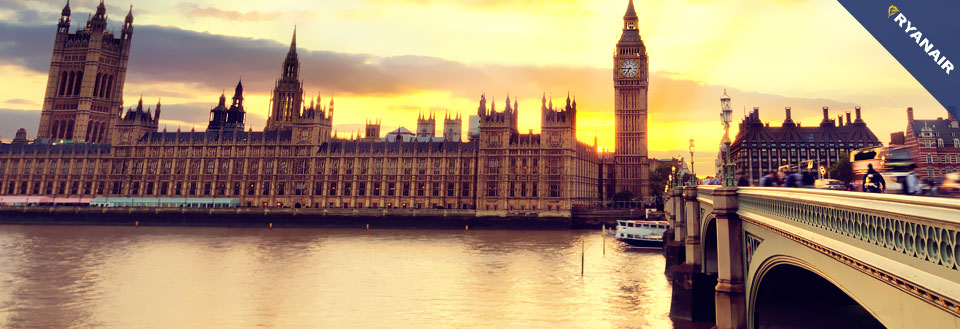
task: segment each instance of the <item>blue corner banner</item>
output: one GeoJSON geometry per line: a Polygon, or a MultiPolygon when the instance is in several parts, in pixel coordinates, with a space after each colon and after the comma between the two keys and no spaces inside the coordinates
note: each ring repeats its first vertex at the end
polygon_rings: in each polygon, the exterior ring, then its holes
{"type": "Polygon", "coordinates": [[[939,0],[889,1],[861,0],[838,0],[841,5],[897,59],[940,104],[956,117],[960,118],[960,40],[957,35],[960,30],[960,2],[939,0]]]}

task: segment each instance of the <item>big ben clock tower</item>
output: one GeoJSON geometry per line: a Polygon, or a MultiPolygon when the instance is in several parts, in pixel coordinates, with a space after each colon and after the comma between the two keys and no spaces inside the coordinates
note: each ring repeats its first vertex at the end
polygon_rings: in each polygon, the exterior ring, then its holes
{"type": "Polygon", "coordinates": [[[630,0],[627,10],[623,18],[623,28],[621,37],[616,46],[616,51],[613,59],[614,65],[613,75],[615,94],[615,152],[614,156],[616,177],[616,192],[629,191],[637,197],[649,196],[649,167],[647,155],[647,121],[648,59],[645,47],[638,30],[638,18],[632,0],[630,0]]]}

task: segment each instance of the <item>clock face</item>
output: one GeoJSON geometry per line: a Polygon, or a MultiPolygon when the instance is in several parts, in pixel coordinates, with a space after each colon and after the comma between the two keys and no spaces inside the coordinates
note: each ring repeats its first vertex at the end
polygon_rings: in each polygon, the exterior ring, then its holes
{"type": "Polygon", "coordinates": [[[631,60],[627,60],[622,62],[620,66],[620,71],[623,76],[630,77],[634,77],[638,74],[639,70],[639,66],[635,61],[631,60]]]}

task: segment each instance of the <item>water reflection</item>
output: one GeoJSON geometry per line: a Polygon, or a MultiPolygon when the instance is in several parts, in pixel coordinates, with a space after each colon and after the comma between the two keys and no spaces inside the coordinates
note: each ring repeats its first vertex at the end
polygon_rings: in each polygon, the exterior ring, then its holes
{"type": "Polygon", "coordinates": [[[259,229],[140,227],[0,226],[0,327],[217,328],[272,327],[276,328],[321,327],[346,328],[488,328],[492,327],[667,328],[674,325],[668,316],[671,287],[663,273],[664,260],[660,253],[628,251],[610,238],[604,256],[599,231],[477,231],[431,230],[259,229]],[[581,235],[585,246],[585,274],[580,277],[581,235]]]}

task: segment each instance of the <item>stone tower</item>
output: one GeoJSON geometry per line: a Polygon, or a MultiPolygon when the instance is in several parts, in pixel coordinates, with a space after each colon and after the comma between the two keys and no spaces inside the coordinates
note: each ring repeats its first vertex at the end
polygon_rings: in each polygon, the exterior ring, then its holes
{"type": "Polygon", "coordinates": [[[301,116],[301,111],[303,104],[303,84],[299,77],[300,64],[296,48],[296,29],[295,27],[290,47],[282,66],[281,76],[277,81],[273,91],[270,111],[270,115],[267,121],[265,130],[284,130],[292,127],[292,122],[298,120],[301,116]]]}
{"type": "Polygon", "coordinates": [[[370,141],[376,141],[380,139],[380,132],[381,124],[380,119],[375,120],[371,120],[367,119],[365,126],[365,132],[364,139],[370,141]]]}
{"type": "Polygon", "coordinates": [[[573,148],[576,144],[576,101],[571,99],[568,93],[564,109],[553,108],[552,98],[548,104],[544,94],[541,104],[541,144],[550,148],[573,148]]]}
{"type": "Polygon", "coordinates": [[[131,108],[115,123],[115,129],[111,130],[114,135],[112,142],[115,145],[129,145],[133,144],[148,132],[154,132],[158,129],[161,110],[161,105],[159,99],[153,115],[149,107],[144,110],[142,96],[135,109],[131,108]]]}
{"type": "Polygon", "coordinates": [[[419,114],[418,119],[417,129],[416,133],[418,138],[422,137],[431,138],[435,137],[436,121],[434,114],[432,112],[428,115],[419,114]]]}
{"type": "Polygon", "coordinates": [[[70,34],[71,14],[69,3],[63,8],[57,29],[40,123],[37,135],[38,139],[58,139],[105,143],[109,143],[112,137],[111,130],[122,109],[122,96],[133,31],[132,5],[118,37],[108,30],[106,10],[102,0],[95,12],[87,22],[87,26],[70,34]]]}
{"type": "Polygon", "coordinates": [[[445,116],[444,124],[443,137],[445,141],[457,142],[461,142],[462,126],[462,121],[459,113],[454,117],[449,116],[449,114],[445,116]]]}
{"type": "Polygon", "coordinates": [[[232,104],[227,108],[225,95],[221,95],[218,106],[210,110],[210,120],[206,131],[243,131],[245,126],[245,110],[243,106],[244,97],[243,92],[242,81],[240,81],[236,87],[234,95],[232,98],[232,104]]]}
{"type": "Polygon", "coordinates": [[[621,37],[617,44],[613,62],[614,66],[613,75],[615,94],[615,152],[614,156],[616,177],[616,192],[629,191],[638,197],[649,195],[649,166],[647,158],[647,118],[648,62],[645,46],[638,31],[638,18],[631,0],[623,19],[623,28],[621,37]]]}

